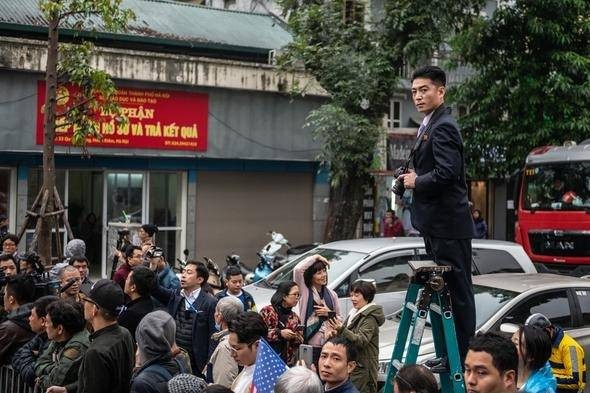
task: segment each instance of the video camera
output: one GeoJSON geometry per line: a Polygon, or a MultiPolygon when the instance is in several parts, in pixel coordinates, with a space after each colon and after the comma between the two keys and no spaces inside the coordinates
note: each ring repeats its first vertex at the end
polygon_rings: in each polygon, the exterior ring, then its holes
{"type": "Polygon", "coordinates": [[[34,252],[28,252],[22,256],[21,259],[27,261],[33,270],[29,275],[35,280],[35,300],[43,296],[52,295],[57,295],[60,287],[60,280],[52,280],[48,271],[47,272],[39,256],[34,252]]]}
{"type": "Polygon", "coordinates": [[[147,259],[158,258],[162,257],[164,253],[162,248],[154,246],[153,246],[149,248],[146,253],[146,257],[147,259]]]}

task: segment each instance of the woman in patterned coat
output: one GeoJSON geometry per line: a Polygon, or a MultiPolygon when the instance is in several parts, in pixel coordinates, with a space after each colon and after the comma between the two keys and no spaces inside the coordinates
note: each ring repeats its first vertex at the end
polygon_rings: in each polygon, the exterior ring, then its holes
{"type": "Polygon", "coordinates": [[[281,282],[271,299],[271,304],[261,309],[260,314],[268,328],[267,340],[273,348],[287,364],[291,366],[295,363],[295,354],[299,346],[303,341],[300,318],[292,309],[296,306],[299,300],[300,294],[298,285],[294,281],[281,282]]]}

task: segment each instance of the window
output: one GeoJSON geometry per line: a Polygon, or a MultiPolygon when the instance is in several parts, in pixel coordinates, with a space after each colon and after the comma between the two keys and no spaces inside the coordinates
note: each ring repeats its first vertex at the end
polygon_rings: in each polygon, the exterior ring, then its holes
{"type": "Polygon", "coordinates": [[[176,172],[152,172],[149,178],[149,212],[148,221],[158,226],[159,231],[156,237],[156,244],[165,251],[165,255],[171,262],[174,255],[179,256],[176,251],[178,250],[177,243],[180,237],[181,226],[180,213],[182,203],[181,174],[176,172]]]}
{"type": "Polygon", "coordinates": [[[572,328],[572,315],[566,290],[557,290],[534,295],[523,302],[512,310],[502,319],[502,323],[524,324],[527,317],[535,313],[541,313],[548,317],[552,322],[566,329],[572,328]]]}
{"type": "Polygon", "coordinates": [[[503,250],[481,249],[473,249],[472,251],[474,268],[478,274],[483,274],[498,273],[503,272],[510,273],[514,272],[519,273],[525,272],[520,265],[512,256],[509,252],[503,250]]]}
{"type": "Polygon", "coordinates": [[[385,123],[384,125],[387,129],[400,128],[402,123],[401,118],[401,101],[394,100],[390,100],[389,112],[385,115],[385,123]]]}
{"type": "Polygon", "coordinates": [[[581,323],[583,327],[590,327],[590,288],[583,288],[581,289],[575,289],[576,298],[577,298],[580,306],[582,318],[581,323]]]}
{"type": "Polygon", "coordinates": [[[407,263],[413,257],[413,253],[384,259],[373,264],[369,263],[367,267],[363,266],[359,271],[358,276],[359,279],[365,279],[374,280],[377,288],[377,293],[383,293],[403,291],[407,290],[410,277],[410,268],[407,263]]]}

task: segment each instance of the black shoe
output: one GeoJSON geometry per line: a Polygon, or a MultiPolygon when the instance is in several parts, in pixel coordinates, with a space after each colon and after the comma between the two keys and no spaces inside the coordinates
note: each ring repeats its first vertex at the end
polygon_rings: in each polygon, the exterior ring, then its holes
{"type": "Polygon", "coordinates": [[[444,357],[427,360],[424,364],[425,366],[429,368],[432,373],[446,373],[450,372],[449,366],[448,363],[448,359],[445,355],[444,357]]]}

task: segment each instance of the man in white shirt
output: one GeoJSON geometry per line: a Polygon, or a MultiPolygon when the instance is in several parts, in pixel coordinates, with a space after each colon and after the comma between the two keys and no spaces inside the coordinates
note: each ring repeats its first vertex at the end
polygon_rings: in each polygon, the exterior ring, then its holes
{"type": "Polygon", "coordinates": [[[232,355],[234,359],[243,369],[238,375],[230,388],[236,393],[249,393],[251,388],[260,337],[267,337],[268,330],[264,321],[258,313],[250,311],[241,314],[229,323],[229,344],[232,350],[232,355]]]}

